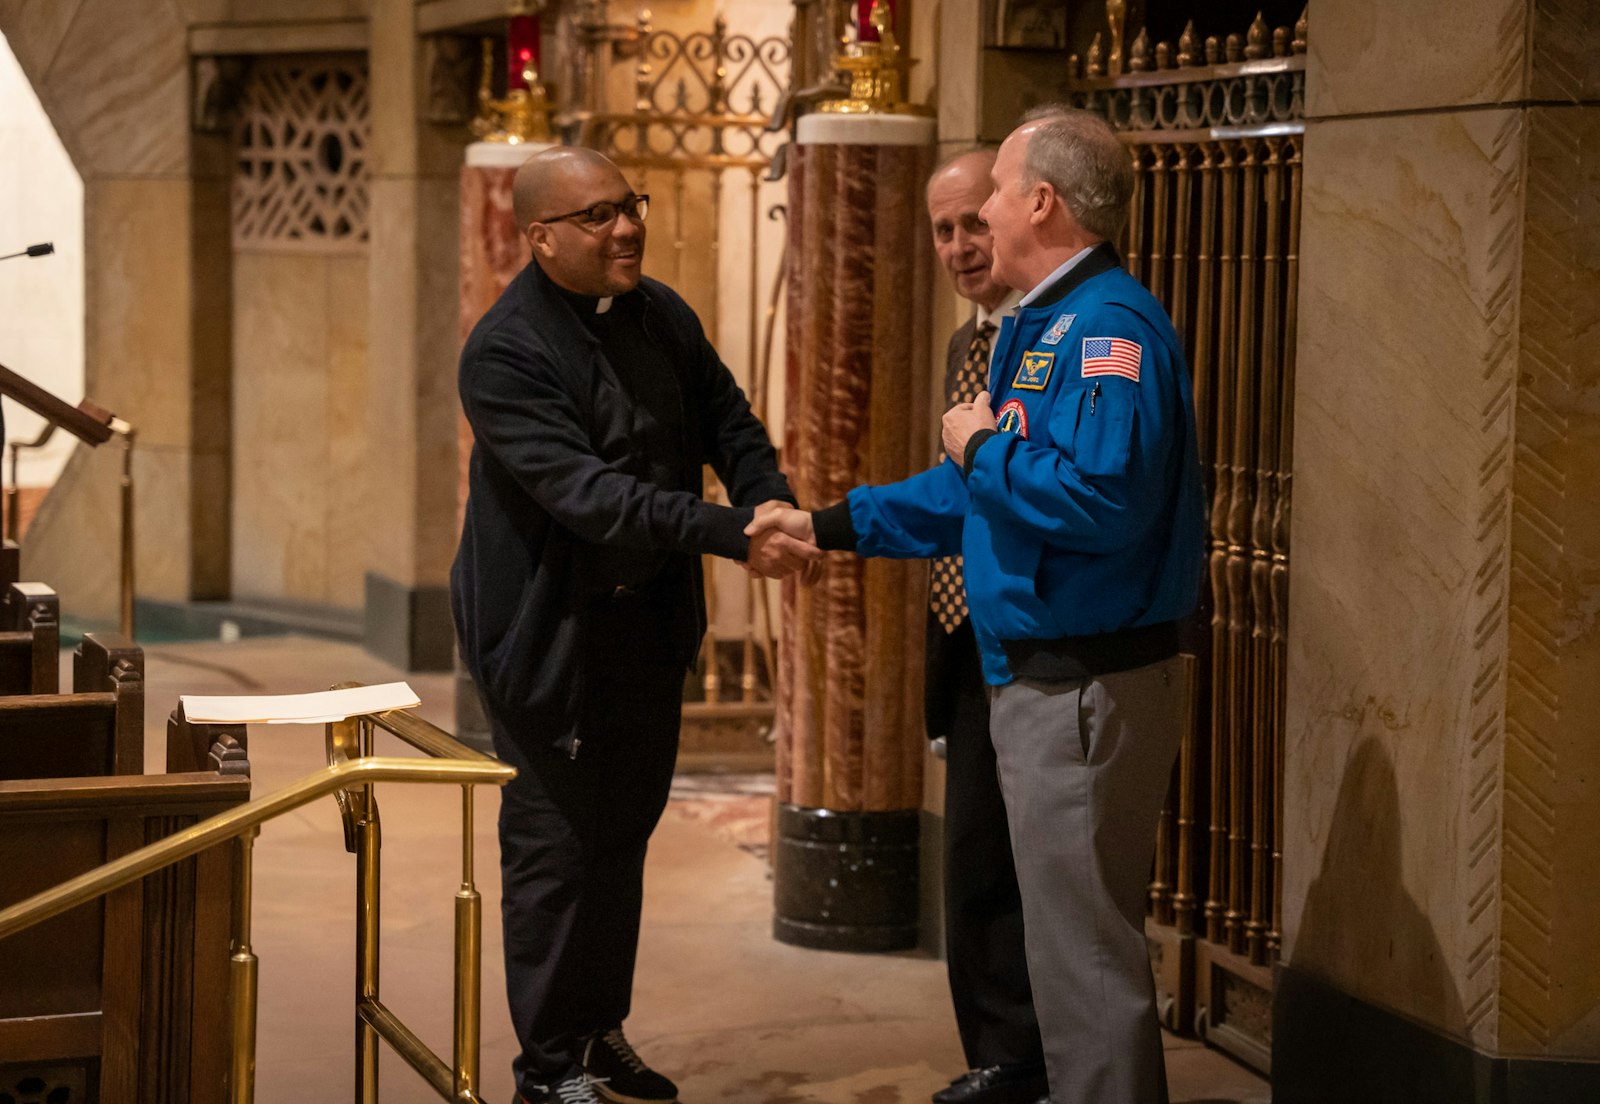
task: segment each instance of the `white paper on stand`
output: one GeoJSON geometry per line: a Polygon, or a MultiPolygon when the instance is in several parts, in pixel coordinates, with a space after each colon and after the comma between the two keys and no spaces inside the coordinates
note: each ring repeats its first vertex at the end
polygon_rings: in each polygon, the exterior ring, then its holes
{"type": "Polygon", "coordinates": [[[180,696],[186,719],[198,723],[256,724],[261,723],[328,723],[353,716],[420,706],[420,699],[406,682],[384,684],[294,695],[180,696]]]}

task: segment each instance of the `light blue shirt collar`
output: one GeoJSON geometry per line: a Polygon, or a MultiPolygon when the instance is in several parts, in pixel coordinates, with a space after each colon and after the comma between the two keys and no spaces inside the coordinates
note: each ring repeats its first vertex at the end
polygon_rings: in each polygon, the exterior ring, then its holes
{"type": "Polygon", "coordinates": [[[1047,289],[1053,285],[1090,254],[1099,243],[1096,243],[1081,250],[1066,261],[1021,298],[1018,307],[1028,307],[1047,289]]]}

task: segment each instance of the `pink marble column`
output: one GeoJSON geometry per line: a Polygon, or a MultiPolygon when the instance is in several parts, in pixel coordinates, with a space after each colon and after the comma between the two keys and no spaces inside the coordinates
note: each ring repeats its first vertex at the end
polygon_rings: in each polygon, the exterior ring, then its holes
{"type": "MultiPolygon", "coordinates": [[[[513,219],[512,184],[516,165],[478,165],[470,163],[462,167],[460,181],[460,280],[459,329],[462,342],[529,259],[528,247],[513,219]]],[[[472,443],[471,430],[463,415],[458,422],[459,468],[457,519],[459,525],[467,496],[467,473],[472,443]]],[[[529,156],[534,151],[527,147],[507,147],[509,159],[529,156]]]]}
{"type": "MultiPolygon", "coordinates": [[[[838,553],[829,557],[822,581],[812,588],[785,582],[778,666],[776,933],[781,940],[813,946],[873,951],[912,944],[916,935],[916,839],[924,743],[921,705],[927,581],[925,563],[868,560],[838,553]]],[[[858,484],[893,482],[926,468],[933,457],[930,304],[935,265],[920,194],[933,162],[932,120],[894,117],[807,116],[790,158],[789,263],[786,345],[786,468],[794,490],[807,509],[831,505],[858,484]],[[884,138],[883,119],[902,120],[884,138]]]]}

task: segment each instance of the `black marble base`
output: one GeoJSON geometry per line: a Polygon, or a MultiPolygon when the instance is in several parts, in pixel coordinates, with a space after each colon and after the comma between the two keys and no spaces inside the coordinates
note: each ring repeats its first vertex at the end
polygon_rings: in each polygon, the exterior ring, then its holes
{"type": "Polygon", "coordinates": [[[779,804],[773,855],[775,908],[774,935],[780,942],[816,949],[864,952],[883,952],[916,947],[918,938],[919,809],[884,812],[842,812],[779,804]]]}
{"type": "Polygon", "coordinates": [[[1329,983],[1286,965],[1277,972],[1273,1016],[1272,1080],[1274,1104],[1519,1104],[1572,1104],[1600,1101],[1600,1062],[1494,1057],[1474,1051],[1469,1045],[1340,991],[1329,983]]]}

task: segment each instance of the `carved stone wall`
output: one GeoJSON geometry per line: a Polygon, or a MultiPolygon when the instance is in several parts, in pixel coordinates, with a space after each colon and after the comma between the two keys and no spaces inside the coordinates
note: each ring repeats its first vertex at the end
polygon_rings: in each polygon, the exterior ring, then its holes
{"type": "Polygon", "coordinates": [[[233,199],[233,241],[236,249],[285,251],[297,249],[325,253],[365,248],[369,202],[366,149],[370,143],[367,67],[363,56],[303,57],[292,55],[258,60],[249,70],[236,136],[233,199]]]}
{"type": "Polygon", "coordinates": [[[1294,532],[1298,563],[1291,596],[1285,857],[1286,962],[1292,969],[1494,1058],[1600,1058],[1600,890],[1589,872],[1600,857],[1600,746],[1592,737],[1600,670],[1600,414],[1592,400],[1600,375],[1592,338],[1600,318],[1600,210],[1595,200],[1600,117],[1593,63],[1600,27],[1578,7],[1507,0],[1394,7],[1351,1],[1313,11],[1302,257],[1294,532]],[[1455,27],[1447,53],[1429,27],[1455,27]]]}

